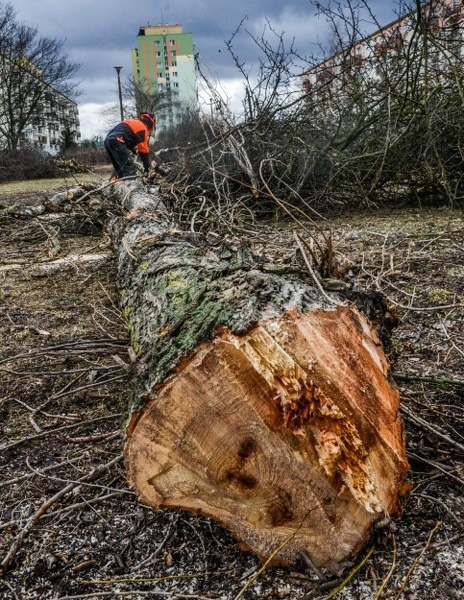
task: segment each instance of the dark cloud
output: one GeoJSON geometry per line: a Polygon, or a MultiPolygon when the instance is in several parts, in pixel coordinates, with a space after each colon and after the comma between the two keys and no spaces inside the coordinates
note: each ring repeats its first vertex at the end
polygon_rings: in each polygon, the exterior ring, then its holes
{"type": "MultiPolygon", "coordinates": [[[[134,46],[139,27],[147,24],[170,23],[181,23],[185,30],[193,34],[196,49],[207,72],[214,78],[225,81],[237,79],[238,73],[225,44],[242,22],[241,28],[233,41],[233,47],[239,58],[252,68],[257,56],[257,48],[251,36],[259,37],[268,27],[268,21],[277,32],[284,34],[288,47],[294,39],[295,48],[302,54],[310,54],[327,35],[328,26],[316,18],[316,10],[309,0],[256,0],[252,2],[224,0],[176,0],[158,3],[148,0],[133,2],[126,0],[39,0],[13,0],[13,5],[20,20],[38,28],[40,35],[50,37],[65,39],[65,50],[71,60],[81,64],[79,75],[81,95],[80,103],[104,104],[114,101],[116,86],[114,65],[119,64],[123,66],[122,76],[126,77],[131,75],[130,51],[134,46]]],[[[373,0],[368,3],[383,24],[395,19],[396,0],[373,0]]]]}

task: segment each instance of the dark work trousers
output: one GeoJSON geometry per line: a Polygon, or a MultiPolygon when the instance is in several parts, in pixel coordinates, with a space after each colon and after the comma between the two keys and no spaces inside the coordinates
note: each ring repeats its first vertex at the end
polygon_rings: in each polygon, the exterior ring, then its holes
{"type": "Polygon", "coordinates": [[[112,176],[119,178],[127,177],[136,175],[136,171],[132,152],[128,149],[124,143],[120,142],[117,138],[107,137],[104,142],[104,146],[109,157],[113,165],[114,169],[112,176]]]}

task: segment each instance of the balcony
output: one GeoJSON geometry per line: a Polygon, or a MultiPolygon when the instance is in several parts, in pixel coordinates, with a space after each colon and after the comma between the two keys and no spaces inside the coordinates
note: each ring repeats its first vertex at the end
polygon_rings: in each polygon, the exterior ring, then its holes
{"type": "Polygon", "coordinates": [[[363,64],[363,57],[360,55],[349,55],[345,57],[344,62],[344,66],[351,68],[351,67],[358,68],[363,64]]]}
{"type": "Polygon", "coordinates": [[[320,84],[324,84],[329,82],[333,80],[334,76],[333,70],[331,69],[326,69],[316,75],[316,82],[320,84]]]}
{"type": "Polygon", "coordinates": [[[374,54],[377,56],[385,56],[393,52],[399,51],[404,47],[405,41],[403,37],[400,32],[395,32],[395,33],[385,38],[378,42],[374,46],[374,54]]]}

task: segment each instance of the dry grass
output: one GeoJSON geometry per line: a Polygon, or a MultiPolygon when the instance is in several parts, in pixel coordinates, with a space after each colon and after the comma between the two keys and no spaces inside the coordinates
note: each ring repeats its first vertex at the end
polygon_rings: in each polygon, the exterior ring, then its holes
{"type": "Polygon", "coordinates": [[[43,193],[59,189],[73,187],[79,182],[85,183],[90,182],[102,183],[104,181],[109,179],[111,169],[107,166],[95,168],[95,173],[81,173],[73,175],[66,173],[63,177],[50,179],[40,179],[20,181],[10,182],[0,184],[0,197],[10,195],[29,193],[43,193]]]}

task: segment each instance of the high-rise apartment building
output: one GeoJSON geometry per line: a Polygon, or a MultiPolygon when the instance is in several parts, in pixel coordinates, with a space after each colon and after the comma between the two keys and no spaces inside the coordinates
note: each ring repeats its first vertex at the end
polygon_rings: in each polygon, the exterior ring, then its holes
{"type": "Polygon", "coordinates": [[[62,148],[63,138],[66,132],[72,139],[75,143],[79,143],[81,138],[78,108],[76,103],[57,91],[49,88],[31,119],[30,123],[24,130],[21,143],[31,145],[35,148],[46,152],[52,155],[59,153],[62,148]]]}
{"type": "Polygon", "coordinates": [[[0,149],[23,147],[34,148],[52,155],[58,154],[62,150],[64,138],[79,144],[81,138],[78,106],[74,101],[44,81],[41,71],[28,59],[13,60],[3,53],[0,62],[0,149]]]}
{"type": "MultiPolygon", "coordinates": [[[[136,48],[132,52],[132,64],[134,80],[143,92],[151,95],[160,94],[162,101],[160,110],[157,115],[158,131],[172,127],[179,122],[184,111],[190,109],[196,109],[197,105],[196,73],[194,59],[194,50],[192,34],[183,32],[180,24],[172,25],[148,25],[139,29],[136,48]]],[[[146,107],[138,107],[146,110],[146,107]]]]}

